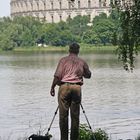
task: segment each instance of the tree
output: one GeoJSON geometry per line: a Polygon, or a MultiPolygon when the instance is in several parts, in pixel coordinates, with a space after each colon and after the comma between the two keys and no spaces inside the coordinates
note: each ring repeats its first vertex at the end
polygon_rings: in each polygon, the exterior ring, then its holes
{"type": "Polygon", "coordinates": [[[42,23],[38,20],[32,17],[15,17],[13,20],[13,24],[18,24],[16,25],[20,26],[20,30],[18,27],[17,30],[19,34],[19,37],[20,43],[16,42],[18,45],[19,46],[31,46],[35,45],[40,35],[39,32],[40,34],[39,30],[40,32],[40,28],[42,25],[42,23]]]}
{"type": "Polygon", "coordinates": [[[16,40],[16,34],[17,30],[16,29],[17,25],[13,24],[12,23],[10,19],[8,18],[3,18],[3,19],[0,24],[0,47],[3,48],[1,49],[6,51],[7,50],[12,50],[16,45],[13,40],[14,36],[16,40]]]}
{"type": "Polygon", "coordinates": [[[99,15],[94,17],[92,22],[94,23],[92,24],[97,23],[101,20],[103,19],[107,19],[107,15],[104,13],[103,13],[99,14],[99,15]]]}
{"type": "MultiPolygon", "coordinates": [[[[9,18],[2,18],[0,21],[0,32],[2,37],[1,44],[2,48],[10,48],[11,49],[15,47],[27,46],[31,46],[35,45],[38,38],[39,38],[40,28],[42,25],[42,23],[34,18],[32,17],[16,17],[12,20],[9,18]],[[8,41],[9,42],[9,47],[7,46],[8,41]],[[6,43],[6,38],[8,38],[8,40],[6,43]],[[12,45],[14,46],[10,47],[12,45]]],[[[4,49],[6,50],[8,49],[4,49]]]]}
{"type": "Polygon", "coordinates": [[[58,22],[60,23],[54,23],[52,24],[48,23],[50,24],[45,24],[43,25],[41,31],[42,29],[41,37],[40,35],[40,40],[46,44],[56,46],[65,46],[69,44],[70,42],[77,41],[76,36],[75,38],[75,34],[74,36],[69,29],[69,25],[68,27],[67,23],[63,22],[58,22]]]}
{"type": "Polygon", "coordinates": [[[69,30],[65,30],[60,32],[59,33],[55,39],[56,39],[53,43],[54,46],[65,46],[70,44],[71,43],[76,41],[76,39],[69,30]]]}
{"type": "Polygon", "coordinates": [[[108,44],[106,43],[111,43],[112,39],[114,34],[113,34],[115,31],[115,26],[111,19],[107,17],[108,16],[104,13],[100,14],[100,15],[95,17],[93,20],[93,30],[97,36],[97,39],[98,37],[100,41],[99,42],[104,45],[108,44]]]}
{"type": "Polygon", "coordinates": [[[110,15],[109,16],[109,20],[111,20],[114,25],[114,29],[112,35],[113,35],[112,38],[111,42],[114,46],[118,45],[118,35],[120,32],[120,16],[118,10],[114,8],[113,10],[112,8],[110,15]]]}
{"type": "Polygon", "coordinates": [[[138,0],[131,0],[127,1],[121,0],[122,1],[116,0],[114,4],[113,3],[113,7],[116,7],[120,13],[120,24],[121,30],[119,40],[119,49],[118,47],[119,58],[122,60],[124,67],[125,70],[129,70],[133,71],[135,58],[138,53],[138,48],[140,44],[140,8],[140,1],[138,0]]]}
{"type": "Polygon", "coordinates": [[[9,36],[1,35],[0,36],[0,48],[5,51],[13,50],[14,46],[15,46],[14,42],[12,42],[9,38],[9,36]]]}
{"type": "Polygon", "coordinates": [[[82,37],[83,33],[89,29],[88,25],[87,25],[90,21],[90,20],[89,16],[83,16],[79,15],[77,16],[72,19],[68,19],[67,21],[69,28],[72,33],[72,34],[77,36],[82,37]]]}
{"type": "Polygon", "coordinates": [[[84,43],[91,44],[99,44],[100,40],[95,31],[91,30],[87,30],[89,31],[86,31],[83,35],[82,39],[84,43]]]}

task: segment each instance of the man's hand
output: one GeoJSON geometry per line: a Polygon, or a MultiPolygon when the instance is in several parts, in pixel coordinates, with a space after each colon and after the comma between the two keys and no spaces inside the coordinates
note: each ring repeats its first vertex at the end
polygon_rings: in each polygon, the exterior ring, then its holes
{"type": "Polygon", "coordinates": [[[50,92],[51,96],[55,96],[55,89],[53,87],[50,92]]]}
{"type": "Polygon", "coordinates": [[[60,84],[60,81],[58,77],[54,76],[53,83],[52,81],[51,91],[50,92],[51,96],[55,96],[55,87],[59,82],[60,84]]]}

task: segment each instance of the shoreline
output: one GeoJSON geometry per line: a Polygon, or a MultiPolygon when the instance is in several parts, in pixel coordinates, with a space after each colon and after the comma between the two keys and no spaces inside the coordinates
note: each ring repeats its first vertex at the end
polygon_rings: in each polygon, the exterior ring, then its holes
{"type": "MultiPolygon", "coordinates": [[[[44,47],[42,46],[43,47],[34,46],[31,46],[27,47],[15,47],[13,50],[5,51],[0,50],[0,53],[7,52],[18,52],[16,53],[21,52],[68,52],[68,46],[64,47],[60,46],[61,47],[51,46],[44,47]]],[[[80,48],[80,53],[116,53],[117,51],[117,46],[98,46],[88,45],[84,45],[82,44],[80,48]]]]}

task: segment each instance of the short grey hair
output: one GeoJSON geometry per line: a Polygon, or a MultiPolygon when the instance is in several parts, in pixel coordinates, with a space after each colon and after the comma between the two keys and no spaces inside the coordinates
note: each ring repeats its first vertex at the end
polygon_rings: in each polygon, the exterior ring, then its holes
{"type": "Polygon", "coordinates": [[[69,52],[72,53],[78,54],[79,53],[80,45],[76,43],[73,43],[69,45],[69,52]]]}

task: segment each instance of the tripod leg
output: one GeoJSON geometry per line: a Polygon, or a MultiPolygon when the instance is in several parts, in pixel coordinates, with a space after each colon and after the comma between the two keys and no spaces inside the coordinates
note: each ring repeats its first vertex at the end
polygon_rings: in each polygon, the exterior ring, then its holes
{"type": "Polygon", "coordinates": [[[47,133],[44,135],[49,135],[49,131],[50,131],[52,125],[56,115],[57,115],[57,112],[59,108],[59,106],[58,106],[55,112],[52,120],[48,129],[47,133]]]}
{"type": "Polygon", "coordinates": [[[87,117],[84,109],[82,104],[80,104],[84,115],[85,117],[89,127],[92,133],[92,140],[96,140],[96,138],[94,134],[91,126],[87,117]]]}

